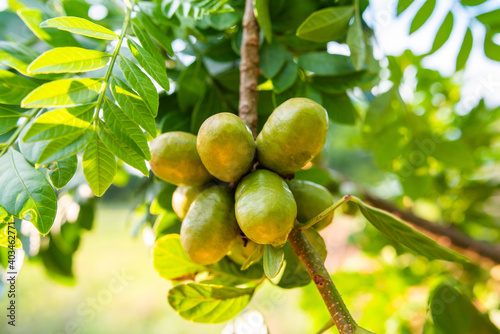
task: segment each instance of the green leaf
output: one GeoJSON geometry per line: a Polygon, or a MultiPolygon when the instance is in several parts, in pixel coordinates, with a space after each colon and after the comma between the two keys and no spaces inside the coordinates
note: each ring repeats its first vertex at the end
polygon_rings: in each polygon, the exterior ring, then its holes
{"type": "Polygon", "coordinates": [[[20,152],[10,149],[0,158],[0,184],[3,190],[0,196],[0,206],[5,209],[8,213],[26,220],[31,221],[40,233],[44,234],[48,233],[54,221],[57,208],[57,199],[53,189],[42,173],[27,162],[20,152]]]}
{"type": "Polygon", "coordinates": [[[84,72],[101,68],[106,65],[111,55],[103,52],[74,47],[60,47],[48,51],[41,55],[32,62],[27,69],[29,73],[35,74],[48,73],[71,73],[84,72]]]}
{"type": "Polygon", "coordinates": [[[470,28],[467,28],[462,45],[458,54],[456,62],[456,67],[455,71],[458,71],[465,67],[465,65],[472,49],[473,41],[473,36],[470,28]]]}
{"type": "Polygon", "coordinates": [[[471,149],[467,145],[460,141],[444,141],[437,144],[434,151],[432,154],[436,159],[444,163],[448,167],[453,167],[461,169],[470,168],[474,166],[474,157],[471,149]]]}
{"type": "Polygon", "coordinates": [[[500,23],[498,18],[500,14],[500,9],[496,9],[476,16],[477,21],[478,20],[485,25],[491,27],[495,27],[500,26],[500,23]]]}
{"type": "Polygon", "coordinates": [[[37,9],[22,8],[17,11],[18,16],[21,18],[26,25],[40,40],[44,41],[50,45],[55,47],[70,46],[79,46],[79,44],[70,33],[55,30],[49,31],[43,29],[42,30],[40,26],[43,21],[49,18],[49,16],[41,11],[37,9]]]}
{"type": "Polygon", "coordinates": [[[360,70],[365,63],[366,55],[366,48],[362,26],[361,18],[359,13],[360,12],[356,11],[352,25],[348,28],[346,42],[349,47],[351,53],[350,57],[355,69],[360,70]]]}
{"type": "Polygon", "coordinates": [[[74,132],[65,136],[54,139],[50,141],[42,152],[36,164],[42,166],[55,161],[61,160],[76,154],[86,146],[92,135],[93,131],[89,128],[74,132]]]}
{"type": "Polygon", "coordinates": [[[140,155],[147,160],[151,159],[150,151],[147,142],[146,138],[143,132],[118,106],[108,99],[106,97],[103,104],[103,114],[105,123],[117,137],[128,146],[140,155]]]}
{"type": "Polygon", "coordinates": [[[170,234],[162,237],[157,240],[153,251],[153,265],[160,276],[166,279],[171,280],[179,279],[188,276],[193,276],[197,273],[204,271],[206,271],[206,267],[200,265],[192,261],[187,255],[182,247],[179,234],[170,234]]]}
{"type": "MultiPolygon", "coordinates": [[[[302,262],[294,252],[289,242],[287,242],[283,248],[282,248],[285,254],[285,267],[281,276],[280,280],[277,285],[281,287],[281,288],[290,289],[307,285],[311,280],[309,273],[302,262]]],[[[326,245],[320,234],[314,229],[306,229],[304,232],[309,242],[325,262],[327,255],[326,245]]]]}
{"type": "Polygon", "coordinates": [[[219,112],[222,108],[222,103],[221,99],[217,90],[214,86],[209,86],[205,91],[205,93],[201,99],[199,99],[193,111],[191,119],[190,130],[191,133],[197,133],[199,129],[205,120],[209,117],[219,112]]]}
{"type": "Polygon", "coordinates": [[[132,148],[124,142],[119,139],[105,124],[101,122],[98,129],[100,138],[104,143],[115,155],[126,163],[142,172],[146,177],[149,173],[143,157],[140,155],[132,148]]]}
{"type": "Polygon", "coordinates": [[[85,19],[77,17],[64,16],[62,17],[52,18],[40,23],[40,28],[56,28],[60,30],[66,31],[77,34],[99,39],[110,40],[120,37],[112,31],[102,26],[85,19]]]}
{"type": "Polygon", "coordinates": [[[131,52],[134,57],[145,71],[166,91],[168,92],[170,86],[168,77],[166,73],[166,68],[164,62],[158,63],[156,59],[147,51],[132,40],[127,38],[128,45],[131,52]]]}
{"type": "Polygon", "coordinates": [[[394,241],[407,247],[416,253],[424,256],[430,259],[437,259],[455,262],[468,263],[467,258],[455,252],[440,245],[433,240],[414,230],[403,222],[388,213],[367,205],[359,200],[355,200],[361,212],[370,223],[375,227],[394,241]]]}
{"type": "Polygon", "coordinates": [[[36,120],[31,126],[24,137],[22,141],[31,142],[42,140],[53,139],[70,135],[76,131],[80,131],[89,128],[94,112],[95,104],[91,103],[75,107],[56,109],[43,114],[39,117],[36,120]]]}
{"type": "Polygon", "coordinates": [[[260,28],[263,32],[266,40],[270,45],[272,41],[272,28],[269,10],[269,0],[255,0],[256,18],[260,28]]]}
{"type": "Polygon", "coordinates": [[[153,56],[162,67],[166,69],[165,60],[162,55],[158,48],[146,32],[144,31],[138,26],[134,23],[132,25],[135,36],[137,37],[143,48],[153,56]]]}
{"type": "Polygon", "coordinates": [[[308,285],[311,281],[310,275],[305,267],[293,250],[288,241],[282,249],[284,252],[285,268],[282,276],[278,284],[281,288],[288,289],[300,287],[308,285]]]}
{"type": "Polygon", "coordinates": [[[166,183],[165,185],[156,196],[152,202],[150,206],[150,214],[159,214],[168,211],[173,212],[172,201],[173,194],[178,186],[172,184],[166,183]]]}
{"type": "Polygon", "coordinates": [[[213,28],[217,30],[223,31],[227,29],[236,25],[241,19],[241,15],[234,11],[229,12],[225,12],[209,15],[207,20],[209,25],[213,28]]]}
{"type": "Polygon", "coordinates": [[[162,133],[174,131],[180,131],[189,132],[190,130],[191,117],[190,113],[179,111],[170,111],[166,113],[164,117],[162,118],[160,128],[162,133]]]}
{"type": "Polygon", "coordinates": [[[487,30],[484,41],[484,52],[487,57],[491,59],[496,61],[500,61],[500,45],[496,44],[493,40],[493,38],[495,34],[495,32],[490,30],[487,30]]]}
{"type": "Polygon", "coordinates": [[[491,321],[487,315],[478,310],[472,301],[453,287],[452,285],[446,283],[442,283],[431,292],[429,300],[430,312],[432,316],[434,327],[440,334],[450,333],[457,334],[467,334],[471,333],[480,334],[489,334],[500,333],[497,327],[491,321]]]}
{"type": "Polygon", "coordinates": [[[0,69],[0,103],[7,104],[19,105],[24,97],[28,94],[39,85],[32,81],[17,75],[9,71],[3,70],[0,69]]]}
{"type": "Polygon", "coordinates": [[[11,42],[0,41],[0,65],[11,67],[19,72],[24,75],[31,76],[27,71],[28,65],[40,54],[30,48],[23,45],[11,42]]]}
{"type": "Polygon", "coordinates": [[[207,74],[202,62],[199,59],[191,64],[182,71],[178,81],[178,85],[177,96],[179,105],[182,111],[186,111],[195,106],[197,101],[204,95],[204,88],[207,84],[207,74]]]}
{"type": "Polygon", "coordinates": [[[249,302],[254,292],[255,288],[243,288],[225,287],[218,285],[191,283],[186,283],[175,286],[168,292],[168,301],[172,308],[184,318],[191,321],[203,323],[218,323],[227,321],[237,315],[249,302]]]}
{"type": "Polygon", "coordinates": [[[276,248],[270,245],[266,245],[265,248],[263,262],[264,271],[267,277],[271,279],[276,277],[280,271],[284,263],[284,253],[282,249],[276,248]]]}
{"type": "Polygon", "coordinates": [[[248,269],[251,265],[256,263],[260,261],[262,258],[264,253],[265,247],[265,245],[258,245],[246,260],[243,264],[240,269],[241,270],[243,271],[248,269]]]}
{"type": "Polygon", "coordinates": [[[298,65],[305,70],[312,72],[317,76],[334,76],[352,73],[355,69],[349,56],[334,54],[330,54],[326,52],[313,52],[304,54],[298,57],[298,65]]]}
{"type": "Polygon", "coordinates": [[[76,172],[78,163],[78,159],[76,155],[71,156],[71,157],[57,161],[52,164],[48,167],[48,175],[54,187],[59,189],[64,187],[72,178],[76,172]]]}
{"type": "Polygon", "coordinates": [[[15,127],[20,117],[24,117],[26,116],[13,109],[4,106],[0,106],[0,134],[6,133],[7,132],[15,127]]]}
{"type": "Polygon", "coordinates": [[[6,247],[10,248],[11,247],[18,249],[22,248],[22,244],[18,236],[17,230],[15,229],[13,225],[10,225],[5,222],[0,222],[0,246],[6,247]]]}
{"type": "Polygon", "coordinates": [[[397,16],[398,16],[408,8],[413,2],[413,0],[399,0],[397,6],[397,16]]]}
{"type": "Polygon", "coordinates": [[[132,87],[146,103],[149,107],[152,113],[152,114],[156,114],[158,109],[159,103],[159,99],[158,94],[154,85],[146,74],[143,73],[137,65],[127,58],[122,56],[120,58],[119,65],[126,79],[132,87]]]}
{"type": "Polygon", "coordinates": [[[312,86],[321,91],[331,94],[337,94],[345,92],[346,90],[355,86],[359,85],[367,80],[366,69],[361,71],[354,72],[332,76],[313,76],[311,82],[312,86]]]}
{"type": "Polygon", "coordinates": [[[322,93],[323,105],[327,111],[330,119],[331,120],[336,123],[350,125],[354,125],[356,122],[356,110],[350,99],[346,93],[332,94],[322,93]]]}
{"type": "Polygon", "coordinates": [[[280,70],[284,65],[287,58],[287,52],[280,42],[279,43],[275,38],[270,45],[265,41],[260,50],[260,68],[262,73],[265,77],[270,79],[274,77],[280,70]]]}
{"type": "Polygon", "coordinates": [[[135,122],[147,131],[151,136],[156,137],[157,133],[155,120],[149,108],[139,96],[122,81],[117,78],[112,78],[111,85],[112,95],[125,113],[135,122]]]}
{"type": "Polygon", "coordinates": [[[278,74],[272,80],[274,92],[279,94],[285,91],[293,85],[296,80],[298,76],[298,65],[292,60],[294,59],[289,59],[278,74]]]}
{"type": "Polygon", "coordinates": [[[431,15],[434,9],[436,4],[436,0],[426,0],[420,9],[419,9],[411,23],[410,30],[410,34],[414,33],[416,31],[421,27],[423,26],[423,25],[431,15]]]}
{"type": "Polygon", "coordinates": [[[450,36],[453,28],[453,25],[454,19],[452,11],[449,11],[437,33],[430,52],[429,53],[429,54],[433,53],[439,49],[443,46],[450,36]]]}
{"type": "Polygon", "coordinates": [[[327,42],[337,40],[343,36],[344,36],[348,28],[349,22],[353,14],[353,6],[339,6],[337,7],[330,7],[319,10],[311,14],[299,27],[296,32],[297,36],[308,41],[319,42],[327,42]]]}
{"type": "Polygon", "coordinates": [[[465,6],[476,6],[481,4],[487,1],[485,0],[460,0],[461,4],[465,6]]]}
{"type": "Polygon", "coordinates": [[[133,22],[138,25],[143,27],[146,32],[167,52],[170,56],[175,56],[171,45],[172,42],[165,32],[160,29],[152,20],[145,15],[139,12],[133,22]]]}
{"type": "Polygon", "coordinates": [[[82,162],[84,175],[95,196],[102,196],[112,183],[116,172],[116,162],[114,154],[102,143],[95,130],[91,139],[85,149],[82,162]]]}
{"type": "Polygon", "coordinates": [[[24,108],[32,108],[55,107],[71,106],[84,103],[96,97],[99,93],[102,87],[102,79],[82,78],[84,79],[65,79],[57,80],[43,84],[34,90],[22,100],[21,105],[24,108]]]}

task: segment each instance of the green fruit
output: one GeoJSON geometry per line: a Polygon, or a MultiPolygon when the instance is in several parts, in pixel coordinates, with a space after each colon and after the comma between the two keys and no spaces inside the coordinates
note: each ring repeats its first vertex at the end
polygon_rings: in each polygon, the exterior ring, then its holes
{"type": "MultiPolygon", "coordinates": [[[[246,240],[246,246],[245,241],[241,238],[236,238],[236,239],[227,255],[232,261],[240,265],[243,265],[259,245],[254,242],[250,240],[246,240]]],[[[257,258],[256,262],[259,260],[257,258]]]]}
{"type": "Polygon", "coordinates": [[[208,118],[202,125],[199,131],[197,139],[197,149],[203,163],[206,168],[212,175],[221,180],[227,182],[236,182],[246,173],[252,168],[256,147],[254,139],[250,130],[239,117],[231,113],[219,113],[208,118]]]}
{"type": "Polygon", "coordinates": [[[297,214],[297,207],[290,189],[280,176],[270,171],[261,169],[254,172],[244,177],[237,187],[236,194],[236,203],[235,210],[238,223],[241,229],[249,239],[259,244],[270,244],[277,247],[284,245],[290,232],[294,225],[294,221],[297,214]]]}
{"type": "Polygon", "coordinates": [[[214,186],[203,191],[195,200],[182,223],[180,234],[181,242],[183,248],[187,254],[194,262],[204,265],[214,264],[223,258],[231,248],[233,242],[238,234],[238,229],[234,213],[234,200],[232,194],[227,188],[220,186],[214,186]]]}
{"type": "Polygon", "coordinates": [[[210,175],[203,165],[196,149],[196,136],[192,134],[184,132],[169,132],[163,134],[151,141],[151,157],[150,166],[156,176],[165,181],[177,185],[196,186],[203,185],[211,179],[210,175]]]}
{"type": "MultiPolygon", "coordinates": [[[[320,185],[308,181],[298,180],[291,180],[287,182],[297,204],[297,219],[300,223],[304,224],[315,217],[329,207],[334,204],[334,198],[328,190],[320,185]]],[[[329,225],[333,221],[334,212],[333,212],[318,222],[313,226],[315,229],[320,230],[329,225]]]]}
{"type": "Polygon", "coordinates": [[[178,186],[174,192],[172,198],[172,206],[174,211],[181,220],[184,219],[191,205],[197,197],[203,190],[203,187],[178,186]]]}
{"type": "Polygon", "coordinates": [[[257,139],[257,149],[258,159],[261,165],[272,170],[281,175],[293,174],[304,166],[317,155],[325,144],[328,127],[328,115],[325,109],[317,103],[307,98],[292,98],[283,103],[275,109],[265,124],[257,139]]]}

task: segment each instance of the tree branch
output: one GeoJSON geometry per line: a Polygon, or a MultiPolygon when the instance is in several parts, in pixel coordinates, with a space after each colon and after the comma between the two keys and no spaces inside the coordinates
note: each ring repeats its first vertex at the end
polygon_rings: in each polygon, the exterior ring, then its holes
{"type": "Polygon", "coordinates": [[[259,28],[253,10],[254,8],[252,0],[246,0],[245,10],[243,18],[243,32],[241,50],[240,77],[240,88],[239,111],[239,116],[250,129],[255,139],[257,135],[257,102],[258,98],[257,83],[259,68],[259,28]]]}
{"type": "Polygon", "coordinates": [[[321,257],[311,245],[302,231],[298,229],[294,228],[290,234],[288,239],[294,251],[304,264],[310,276],[317,287],[340,334],[354,333],[358,327],[343,301],[330,276],[324,265],[321,257]]]}
{"type": "Polygon", "coordinates": [[[453,225],[439,225],[417,216],[410,211],[401,210],[395,205],[385,200],[379,198],[365,191],[363,195],[367,202],[378,208],[389,212],[399,217],[403,220],[409,223],[418,229],[428,234],[439,243],[443,244],[449,243],[457,248],[468,257],[478,258],[480,257],[488,259],[500,265],[500,245],[494,245],[484,242],[476,240],[455,228],[453,225]]]}
{"type": "MultiPolygon", "coordinates": [[[[253,10],[253,0],[246,0],[245,11],[243,19],[243,37],[241,49],[239,116],[251,130],[255,138],[257,134],[257,100],[258,96],[257,85],[257,80],[259,72],[259,30],[253,10]]],[[[294,228],[288,238],[295,252],[304,264],[322,296],[333,320],[341,334],[364,333],[369,333],[357,325],[350,314],[325,267],[321,258],[311,245],[301,230],[294,228]]]]}

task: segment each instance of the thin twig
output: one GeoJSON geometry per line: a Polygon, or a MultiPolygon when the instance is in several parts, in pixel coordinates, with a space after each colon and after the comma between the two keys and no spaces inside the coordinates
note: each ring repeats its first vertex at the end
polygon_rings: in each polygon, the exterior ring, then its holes
{"type": "Polygon", "coordinates": [[[349,334],[354,333],[358,327],[344,303],[329,274],[325,267],[321,257],[311,245],[302,231],[294,228],[290,234],[288,239],[294,251],[305,266],[310,276],[317,287],[340,334],[349,334]]]}
{"type": "Polygon", "coordinates": [[[256,137],[258,120],[257,115],[257,102],[258,98],[257,83],[259,67],[259,30],[256,19],[254,15],[254,11],[253,0],[246,0],[245,10],[243,20],[243,33],[241,49],[240,76],[240,88],[239,111],[239,116],[250,129],[252,131],[254,138],[256,137]]]}
{"type": "Polygon", "coordinates": [[[311,227],[315,224],[320,221],[326,217],[331,213],[351,199],[351,195],[344,195],[343,198],[336,202],[331,206],[326,209],[318,215],[307,222],[304,225],[296,227],[302,231],[311,227]]]}
{"type": "Polygon", "coordinates": [[[500,245],[495,245],[485,242],[477,240],[460,231],[452,225],[439,225],[417,216],[410,211],[400,209],[395,205],[388,201],[379,198],[367,192],[362,195],[368,203],[378,208],[391,213],[414,226],[418,229],[427,234],[441,244],[445,241],[458,248],[457,250],[467,256],[473,258],[486,258],[500,265],[500,245]]]}

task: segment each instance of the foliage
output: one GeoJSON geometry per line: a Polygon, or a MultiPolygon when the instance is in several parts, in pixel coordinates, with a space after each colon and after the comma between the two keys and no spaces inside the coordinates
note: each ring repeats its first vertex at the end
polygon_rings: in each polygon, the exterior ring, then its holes
{"type": "MultiPolygon", "coordinates": [[[[74,283],[72,261],[83,232],[92,229],[96,199],[84,189],[85,179],[96,196],[103,196],[112,185],[125,185],[132,175],[150,175],[146,163],[150,158],[148,142],[160,133],[180,130],[196,134],[204,120],[218,111],[238,112],[239,65],[244,2],[235,0],[171,0],[116,3],[104,0],[108,13],[102,20],[93,20],[88,17],[89,3],[79,0],[58,4],[42,1],[10,1],[8,10],[0,12],[0,182],[0,228],[14,215],[18,228],[29,220],[46,241],[36,254],[52,277],[68,284],[74,283]],[[71,206],[80,208],[75,216],[66,212],[71,206]]],[[[338,195],[339,186],[346,178],[357,181],[358,189],[397,189],[381,194],[427,218],[451,223],[467,234],[494,243],[500,242],[498,213],[491,213],[498,203],[499,178],[495,175],[500,159],[498,147],[500,108],[490,108],[483,101],[464,109],[456,78],[447,78],[420,65],[423,57],[439,51],[458,27],[457,12],[473,9],[455,61],[457,72],[467,67],[472,48],[483,38],[476,33],[476,26],[486,30],[482,49],[488,59],[500,61],[495,35],[499,32],[498,9],[490,10],[485,1],[469,0],[455,1],[443,18],[428,54],[417,57],[408,51],[398,57],[374,58],[375,34],[362,15],[369,10],[368,1],[299,1],[256,1],[256,16],[261,29],[259,93],[259,131],[275,107],[292,97],[308,97],[327,108],[333,127],[324,155],[309,169],[298,172],[295,177],[319,183],[338,195]],[[348,44],[350,55],[335,54],[328,50],[332,42],[348,44]],[[411,91],[411,96],[401,96],[403,88],[411,91]],[[383,78],[382,71],[390,72],[390,78],[383,78]],[[389,178],[397,187],[387,187],[389,178]]],[[[178,283],[169,293],[168,301],[182,316],[193,321],[210,322],[225,321],[243,309],[266,276],[283,289],[305,286],[310,280],[288,243],[281,251],[270,246],[256,249],[255,257],[241,267],[227,258],[215,265],[201,266],[190,261],[181,250],[178,235],[180,223],[171,206],[173,187],[151,177],[137,186],[137,211],[143,214],[137,228],[153,227],[157,237],[153,264],[161,276],[178,283]],[[205,301],[199,304],[192,303],[198,297],[205,301]]],[[[366,254],[378,256],[388,244],[402,254],[408,250],[427,257],[462,262],[464,258],[412,230],[396,218],[358,202],[360,212],[389,238],[368,228],[351,237],[366,254]]],[[[474,296],[446,284],[437,286],[429,296],[430,313],[424,333],[446,333],[466,313],[465,328],[493,328],[488,318],[470,302],[474,296]],[[438,313],[432,305],[444,289],[450,289],[460,302],[438,313]]],[[[433,14],[437,1],[418,2],[399,0],[396,15],[408,15],[409,9],[418,5],[408,33],[417,33],[433,14]]],[[[29,247],[29,237],[17,234],[25,249],[29,247]]],[[[367,286],[374,282],[363,275],[356,281],[367,286]]],[[[314,248],[323,251],[324,244],[314,248]]]]}

